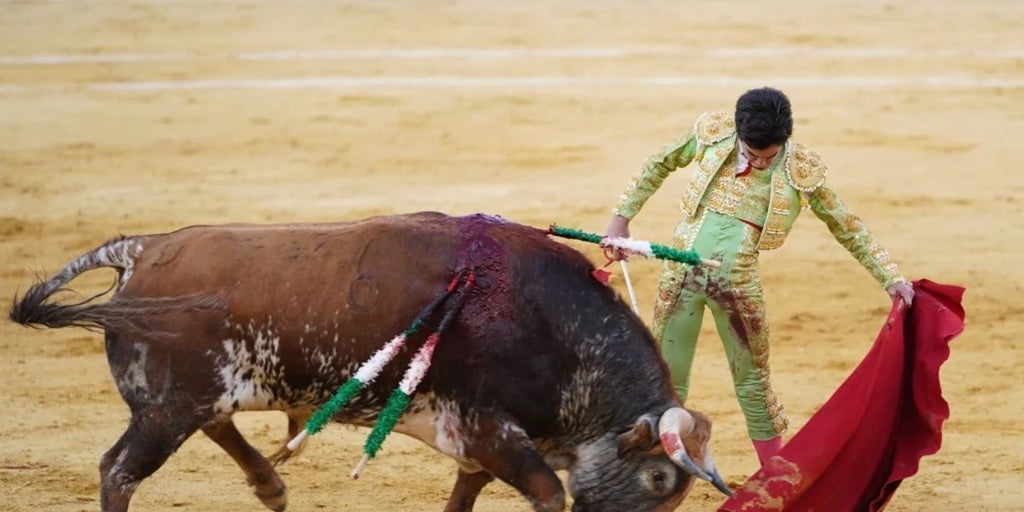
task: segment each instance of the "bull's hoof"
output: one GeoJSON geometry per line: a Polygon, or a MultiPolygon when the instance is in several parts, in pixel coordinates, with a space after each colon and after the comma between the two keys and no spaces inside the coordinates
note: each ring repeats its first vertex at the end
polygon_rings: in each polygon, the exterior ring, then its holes
{"type": "Polygon", "coordinates": [[[294,450],[289,449],[286,445],[281,446],[278,450],[267,458],[271,465],[275,467],[288,461],[289,459],[302,453],[308,443],[305,440],[294,450]]]}
{"type": "Polygon", "coordinates": [[[268,457],[267,458],[268,462],[274,467],[284,463],[293,455],[292,451],[287,449],[286,447],[283,447],[276,452],[268,457]]]}
{"type": "Polygon", "coordinates": [[[256,489],[255,494],[267,508],[276,512],[284,512],[287,507],[287,489],[283,486],[277,488],[264,491],[258,488],[256,489]]]}

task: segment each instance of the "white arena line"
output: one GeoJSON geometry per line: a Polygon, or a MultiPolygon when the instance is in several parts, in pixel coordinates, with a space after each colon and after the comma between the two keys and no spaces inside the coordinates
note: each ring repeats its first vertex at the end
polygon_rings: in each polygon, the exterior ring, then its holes
{"type": "Polygon", "coordinates": [[[165,54],[79,54],[57,55],[13,56],[0,56],[0,65],[11,66],[51,65],[84,64],[151,63],[174,61],[184,62],[196,60],[196,55],[185,53],[167,53],[165,54]]]}
{"type": "Polygon", "coordinates": [[[305,77],[270,79],[211,79],[195,80],[99,82],[75,84],[32,85],[0,84],[0,93],[8,94],[34,92],[60,92],[80,90],[110,92],[197,90],[274,89],[318,89],[322,88],[376,90],[390,89],[392,93],[397,89],[420,88],[582,88],[658,86],[754,86],[769,84],[780,87],[847,87],[871,89],[899,87],[908,88],[991,89],[1024,89],[1024,79],[982,78],[957,75],[911,77],[862,76],[798,77],[788,76],[752,78],[741,78],[729,76],[683,76],[629,77],[569,76],[483,77],[459,76],[361,76],[305,77]]]}
{"type": "Polygon", "coordinates": [[[1024,49],[972,51],[952,49],[920,50],[893,48],[725,48],[702,50],[683,48],[635,47],[631,48],[590,48],[486,49],[389,49],[255,52],[240,53],[234,57],[240,60],[338,60],[373,59],[546,59],[597,59],[651,57],[773,58],[791,58],[795,57],[816,58],[908,59],[965,57],[1003,59],[1024,58],[1024,49]]]}
{"type": "Polygon", "coordinates": [[[652,57],[720,58],[733,59],[756,58],[760,59],[827,58],[872,59],[972,58],[983,59],[1024,59],[1024,48],[992,50],[880,48],[814,48],[792,47],[768,48],[725,48],[698,50],[685,48],[647,47],[626,47],[622,48],[497,48],[491,49],[469,48],[372,49],[244,52],[231,54],[201,53],[54,54],[50,55],[0,55],[0,66],[21,66],[110,63],[141,63],[214,59],[225,59],[243,61],[295,61],[457,59],[486,60],[513,59],[606,59],[652,57]]]}

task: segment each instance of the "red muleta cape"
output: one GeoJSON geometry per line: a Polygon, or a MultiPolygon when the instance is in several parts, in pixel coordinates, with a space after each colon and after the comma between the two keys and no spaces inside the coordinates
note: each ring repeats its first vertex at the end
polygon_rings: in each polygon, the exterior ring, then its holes
{"type": "Polygon", "coordinates": [[[875,512],[883,510],[900,483],[917,472],[920,459],[937,451],[941,444],[941,425],[949,416],[949,406],[940,393],[939,368],[949,357],[949,342],[964,329],[964,311],[961,304],[964,288],[921,280],[914,282],[915,296],[911,309],[898,310],[895,303],[871,350],[831,397],[790,441],[719,508],[719,512],[875,512]]]}

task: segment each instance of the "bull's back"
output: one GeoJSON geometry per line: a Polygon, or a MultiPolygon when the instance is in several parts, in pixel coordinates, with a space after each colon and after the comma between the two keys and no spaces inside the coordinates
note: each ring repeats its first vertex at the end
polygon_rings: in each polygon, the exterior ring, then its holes
{"type": "Polygon", "coordinates": [[[326,316],[339,321],[354,320],[345,318],[392,308],[396,304],[414,302],[415,296],[429,297],[437,293],[456,265],[454,219],[440,214],[425,213],[412,215],[380,217],[352,223],[256,225],[195,226],[147,239],[131,275],[119,295],[123,297],[170,297],[200,294],[222,297],[235,317],[256,317],[270,315],[279,319],[322,320],[326,316]]]}
{"type": "MultiPolygon", "coordinates": [[[[263,325],[273,321],[277,328],[293,331],[316,328],[342,338],[389,337],[403,330],[421,309],[445,289],[453,278],[468,271],[476,272],[476,285],[469,307],[479,317],[509,322],[518,321],[514,301],[539,280],[523,270],[555,266],[557,271],[583,273],[589,262],[579,253],[546,237],[544,231],[484,215],[456,217],[426,211],[414,214],[377,217],[350,223],[314,224],[197,226],[146,238],[133,270],[118,295],[123,298],[152,297],[210,296],[223,300],[229,323],[263,325]]],[[[223,318],[207,315],[210,322],[225,324],[223,318]]]]}

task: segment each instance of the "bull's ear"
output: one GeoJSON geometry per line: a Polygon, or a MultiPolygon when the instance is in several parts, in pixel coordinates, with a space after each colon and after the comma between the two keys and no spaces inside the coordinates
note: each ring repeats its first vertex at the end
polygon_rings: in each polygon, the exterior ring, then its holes
{"type": "Polygon", "coordinates": [[[618,456],[621,457],[630,452],[636,450],[646,451],[655,447],[659,441],[655,432],[654,418],[645,414],[639,418],[632,428],[623,433],[618,436],[618,456]]]}

